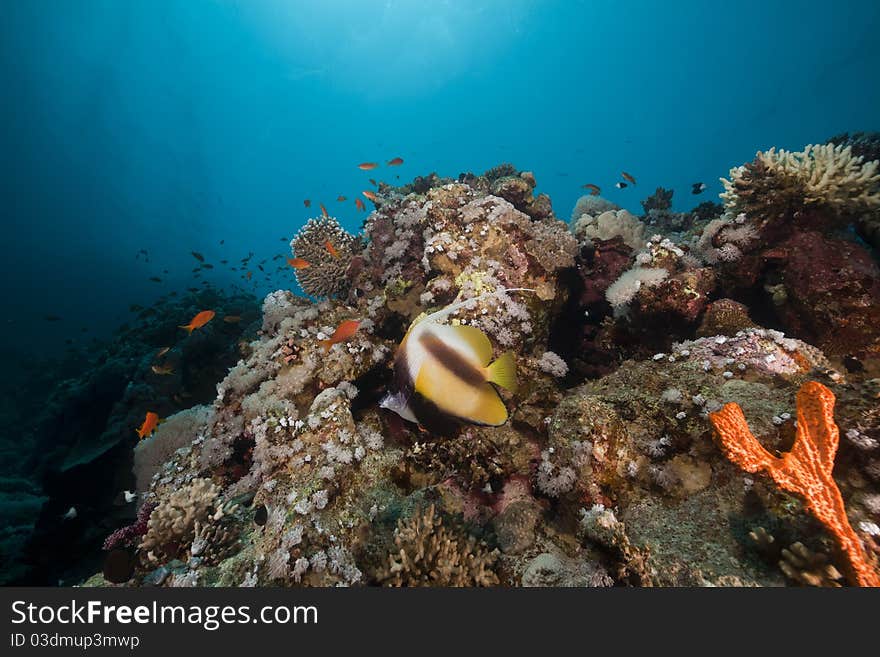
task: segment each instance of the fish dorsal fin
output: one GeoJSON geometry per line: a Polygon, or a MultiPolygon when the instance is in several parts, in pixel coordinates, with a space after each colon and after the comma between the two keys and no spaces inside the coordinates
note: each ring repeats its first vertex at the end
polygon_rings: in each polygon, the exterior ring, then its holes
{"type": "Polygon", "coordinates": [[[485,367],[491,359],[493,353],[491,344],[487,336],[478,328],[467,325],[437,325],[430,328],[431,332],[448,345],[467,356],[473,355],[480,366],[485,367]]]}

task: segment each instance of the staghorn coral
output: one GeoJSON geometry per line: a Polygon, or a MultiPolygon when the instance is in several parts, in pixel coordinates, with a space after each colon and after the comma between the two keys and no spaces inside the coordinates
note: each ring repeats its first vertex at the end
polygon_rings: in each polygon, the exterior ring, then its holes
{"type": "Polygon", "coordinates": [[[310,266],[296,271],[296,278],[304,292],[315,297],[328,297],[342,295],[348,289],[348,280],[346,274],[355,254],[356,246],[354,237],[345,231],[334,217],[310,218],[291,241],[290,246],[294,256],[305,259],[310,266]],[[328,241],[337,252],[334,256],[327,247],[328,241]]]}
{"type": "Polygon", "coordinates": [[[497,553],[488,551],[472,537],[447,529],[431,504],[426,511],[416,514],[407,521],[399,520],[394,540],[399,552],[389,554],[387,568],[380,573],[380,579],[385,585],[398,587],[437,586],[466,587],[473,586],[494,586],[500,582],[493,568],[497,553]]]}
{"type": "Polygon", "coordinates": [[[863,551],[858,536],[849,524],[842,496],[831,474],[839,440],[839,432],[833,417],[834,394],[819,382],[811,381],[803,385],[797,395],[798,422],[796,439],[792,449],[781,457],[776,457],[765,449],[752,434],[738,404],[730,403],[709,416],[726,457],[750,474],[766,470],[780,488],[801,496],[808,510],[830,531],[847,561],[847,572],[852,583],[861,586],[880,586],[880,578],[863,551]]]}
{"type": "Polygon", "coordinates": [[[853,155],[851,146],[826,144],[807,146],[803,151],[795,152],[772,148],[764,152],[758,152],[753,162],[731,169],[729,179],[720,179],[725,189],[721,196],[728,210],[770,220],[781,216],[792,217],[795,212],[813,210],[838,218],[853,218],[880,208],[880,161],[865,162],[862,157],[853,155]]]}

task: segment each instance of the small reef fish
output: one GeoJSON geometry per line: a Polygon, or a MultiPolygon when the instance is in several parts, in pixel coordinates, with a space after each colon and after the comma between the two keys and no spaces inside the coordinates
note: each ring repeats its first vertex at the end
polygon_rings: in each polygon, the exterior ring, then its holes
{"type": "Polygon", "coordinates": [[[241,317],[238,315],[226,315],[223,319],[224,322],[230,324],[236,324],[241,321],[241,317]]]}
{"type": "Polygon", "coordinates": [[[371,178],[367,180],[375,187],[378,187],[378,184],[376,180],[371,178]]]}
{"type": "Polygon", "coordinates": [[[337,198],[337,202],[343,202],[347,200],[347,197],[343,195],[339,195],[337,198]]]}
{"type": "Polygon", "coordinates": [[[303,203],[306,208],[308,208],[311,206],[311,202],[310,199],[304,199],[303,203]]]}
{"type": "Polygon", "coordinates": [[[333,345],[348,340],[355,334],[358,329],[360,324],[360,320],[346,320],[339,324],[332,336],[328,339],[318,341],[323,346],[325,354],[329,351],[333,345]]]}
{"type": "Polygon", "coordinates": [[[369,200],[375,202],[377,202],[378,196],[373,192],[368,190],[362,192],[363,196],[367,198],[369,200]]]}
{"type": "Polygon", "coordinates": [[[195,315],[187,325],[182,325],[179,327],[187,330],[191,334],[193,330],[200,328],[204,326],[213,319],[216,313],[212,310],[204,310],[195,315]]]}
{"type": "MultiPolygon", "coordinates": [[[[493,426],[503,425],[508,420],[508,411],[493,384],[516,391],[516,367],[514,355],[508,351],[492,362],[492,346],[487,336],[474,326],[441,324],[440,322],[456,311],[473,303],[473,298],[446,307],[412,324],[397,349],[394,362],[394,377],[392,388],[381,401],[380,406],[395,412],[404,419],[422,425],[435,422],[433,416],[448,417],[471,423],[493,426]]],[[[491,296],[498,293],[494,292],[476,298],[491,296]]],[[[519,291],[510,288],[504,292],[519,291]]]]}
{"type": "Polygon", "coordinates": [[[387,162],[388,167],[389,166],[397,166],[402,165],[404,161],[403,159],[399,157],[395,157],[387,162]]]}
{"type": "Polygon", "coordinates": [[[328,253],[335,258],[339,258],[339,254],[337,250],[329,240],[327,240],[324,245],[328,253]]]}
{"type": "Polygon", "coordinates": [[[43,317],[45,321],[54,322],[60,321],[63,318],[57,315],[47,315],[43,317]]]}
{"type": "Polygon", "coordinates": [[[160,283],[162,282],[162,279],[156,276],[153,276],[148,279],[153,282],[160,283]]]}
{"type": "Polygon", "coordinates": [[[194,258],[200,262],[204,262],[205,258],[202,254],[198,252],[192,251],[191,254],[194,258]]]}
{"type": "Polygon", "coordinates": [[[323,204],[319,204],[321,212],[323,217],[327,217],[330,215],[329,214],[326,208],[323,204]]]}
{"type": "Polygon", "coordinates": [[[311,266],[309,262],[302,258],[287,258],[287,263],[293,268],[297,270],[307,268],[311,266]]]}
{"type": "Polygon", "coordinates": [[[621,175],[624,179],[633,185],[637,185],[635,178],[631,175],[626,172],[622,172],[621,175]]]}
{"type": "Polygon", "coordinates": [[[358,198],[359,199],[355,199],[355,204],[358,211],[365,211],[365,205],[362,200],[358,198]]]}
{"type": "Polygon", "coordinates": [[[358,165],[358,168],[362,170],[370,170],[374,169],[378,167],[378,163],[372,162],[365,162],[358,165]]]}
{"type": "Polygon", "coordinates": [[[136,432],[139,438],[142,439],[151,435],[157,427],[159,423],[159,418],[157,413],[151,411],[146,413],[145,419],[140,428],[137,429],[136,432]]]}
{"type": "Polygon", "coordinates": [[[164,376],[173,374],[173,367],[169,365],[162,365],[152,364],[151,369],[155,374],[164,376]]]}
{"type": "Polygon", "coordinates": [[[582,188],[590,191],[590,195],[597,196],[599,195],[601,191],[600,187],[594,184],[584,184],[582,188]]]}
{"type": "Polygon", "coordinates": [[[246,278],[249,282],[252,278],[253,274],[253,272],[249,271],[248,270],[246,274],[246,278]]]}
{"type": "Polygon", "coordinates": [[[170,351],[171,347],[163,347],[157,352],[156,357],[156,358],[160,358],[166,354],[170,351]]]}
{"type": "Polygon", "coordinates": [[[137,494],[130,491],[126,490],[122,493],[124,493],[124,498],[126,503],[131,503],[137,498],[137,494]]]}
{"type": "Polygon", "coordinates": [[[698,182],[692,184],[692,194],[697,195],[703,192],[707,187],[706,183],[698,182]]]}
{"type": "Polygon", "coordinates": [[[78,514],[76,508],[72,505],[68,510],[68,511],[61,515],[62,520],[72,520],[76,518],[78,514]]]}
{"type": "Polygon", "coordinates": [[[623,189],[627,187],[628,186],[627,183],[623,182],[617,182],[615,185],[615,187],[619,189],[623,189]]]}

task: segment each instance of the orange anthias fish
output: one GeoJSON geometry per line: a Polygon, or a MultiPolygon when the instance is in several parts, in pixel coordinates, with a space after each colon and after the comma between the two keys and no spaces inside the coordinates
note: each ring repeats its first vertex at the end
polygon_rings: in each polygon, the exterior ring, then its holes
{"type": "Polygon", "coordinates": [[[311,206],[311,202],[310,199],[304,199],[304,201],[303,202],[305,207],[308,208],[311,206]]]}
{"type": "Polygon", "coordinates": [[[376,202],[378,197],[377,196],[374,192],[370,191],[367,190],[362,192],[363,196],[364,196],[368,199],[374,202],[376,202]]]}
{"type": "Polygon", "coordinates": [[[241,317],[237,315],[226,315],[223,319],[224,322],[230,324],[235,324],[241,322],[241,317]]]}
{"type": "Polygon", "coordinates": [[[329,240],[327,240],[324,246],[328,253],[335,258],[339,258],[339,254],[337,250],[329,240]]]}
{"type": "Polygon", "coordinates": [[[629,182],[634,185],[636,185],[636,181],[633,176],[629,174],[626,172],[622,172],[621,174],[623,178],[629,182]]]}
{"type": "Polygon", "coordinates": [[[399,157],[396,157],[386,163],[389,166],[398,166],[403,164],[403,159],[399,157]]]}
{"type": "Polygon", "coordinates": [[[156,357],[156,358],[160,358],[170,351],[171,347],[163,347],[157,352],[156,357]]]}
{"type": "Polygon", "coordinates": [[[180,326],[180,328],[186,329],[191,334],[193,330],[200,328],[204,326],[215,317],[215,311],[211,310],[206,310],[200,312],[192,318],[189,324],[180,326]]]}
{"type": "Polygon", "coordinates": [[[287,262],[292,268],[297,269],[302,269],[310,267],[310,263],[305,260],[301,258],[286,258],[287,262]]]}
{"type": "Polygon", "coordinates": [[[359,211],[364,211],[365,209],[365,205],[362,200],[358,198],[359,199],[355,199],[355,203],[356,207],[359,211]]]}
{"type": "Polygon", "coordinates": [[[319,204],[321,211],[323,217],[327,217],[330,215],[329,214],[326,208],[323,204],[319,204]]]}
{"type": "Polygon", "coordinates": [[[160,375],[169,375],[173,374],[173,367],[169,365],[162,365],[152,364],[151,369],[155,374],[160,375]]]}
{"type": "Polygon", "coordinates": [[[343,202],[347,200],[347,197],[343,195],[339,195],[337,198],[338,203],[339,202],[343,202]]]}
{"type": "Polygon", "coordinates": [[[370,170],[374,169],[378,167],[378,163],[372,162],[365,162],[358,165],[358,168],[362,170],[370,170]]]}
{"type": "Polygon", "coordinates": [[[246,278],[248,281],[252,279],[253,273],[252,271],[247,271],[246,276],[246,278]]]}
{"type": "Polygon", "coordinates": [[[597,185],[593,184],[586,184],[581,187],[590,191],[590,195],[596,196],[600,194],[600,189],[597,185]]]}
{"type": "Polygon", "coordinates": [[[355,334],[359,327],[360,320],[346,320],[339,325],[332,336],[328,339],[319,341],[324,349],[325,353],[329,352],[330,348],[335,344],[348,340],[355,334]]]}
{"type": "Polygon", "coordinates": [[[157,427],[159,423],[159,416],[154,412],[147,412],[144,421],[141,426],[136,432],[139,438],[142,439],[151,435],[157,427]]]}

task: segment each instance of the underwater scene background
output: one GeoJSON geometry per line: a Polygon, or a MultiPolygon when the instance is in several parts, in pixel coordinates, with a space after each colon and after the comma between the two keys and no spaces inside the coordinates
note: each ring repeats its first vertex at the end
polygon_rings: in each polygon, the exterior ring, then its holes
{"type": "Polygon", "coordinates": [[[7,3],[0,18],[4,309],[0,410],[0,583],[47,585],[518,585],[533,586],[757,585],[877,585],[880,538],[880,171],[879,7],[873,2],[698,2],[326,0],[172,0],[141,2],[31,0],[7,3]]]}

